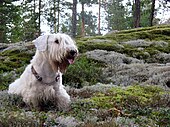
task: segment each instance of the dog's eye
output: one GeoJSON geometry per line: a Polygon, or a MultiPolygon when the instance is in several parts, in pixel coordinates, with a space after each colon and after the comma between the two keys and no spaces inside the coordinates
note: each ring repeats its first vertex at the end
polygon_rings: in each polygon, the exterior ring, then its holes
{"type": "Polygon", "coordinates": [[[54,41],[56,42],[54,43],[59,44],[59,41],[57,40],[54,41]]]}

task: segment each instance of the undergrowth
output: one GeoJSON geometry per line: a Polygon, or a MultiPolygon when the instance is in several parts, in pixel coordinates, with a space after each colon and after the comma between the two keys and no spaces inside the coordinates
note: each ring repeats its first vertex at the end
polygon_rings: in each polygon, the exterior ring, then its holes
{"type": "Polygon", "coordinates": [[[98,121],[104,121],[108,119],[108,117],[113,118],[121,117],[125,117],[129,119],[133,119],[134,124],[137,124],[141,126],[144,126],[143,121],[146,121],[145,125],[147,125],[151,124],[152,126],[156,125],[161,126],[166,126],[170,125],[170,114],[169,116],[170,110],[170,92],[166,91],[163,89],[159,87],[153,86],[145,86],[136,85],[132,86],[129,86],[124,88],[118,87],[114,87],[109,90],[106,92],[98,92],[93,96],[91,98],[85,99],[74,104],[71,106],[74,106],[73,113],[74,115],[82,120],[87,119],[87,117],[91,117],[88,115],[96,116],[98,121]]]}
{"type": "MultiPolygon", "coordinates": [[[[71,107],[69,111],[58,111],[54,108],[50,108],[48,104],[47,106],[49,110],[45,112],[43,111],[37,111],[33,109],[31,111],[25,104],[24,107],[21,97],[9,95],[5,92],[1,92],[0,107],[0,124],[4,126],[14,125],[18,126],[22,124],[23,125],[33,125],[40,126],[45,124],[49,126],[61,125],[55,121],[59,116],[68,117],[68,116],[76,118],[81,123],[85,123],[80,125],[84,127],[93,126],[105,127],[106,126],[120,127],[124,125],[131,126],[145,126],[143,125],[150,126],[170,126],[170,92],[165,90],[162,88],[156,86],[152,86],[148,85],[147,86],[133,85],[134,86],[123,87],[125,88],[112,86],[113,87],[106,90],[103,89],[99,90],[93,89],[93,94],[87,98],[82,98],[85,96],[81,93],[89,93],[85,90],[89,89],[81,89],[85,91],[83,92],[77,93],[80,99],[72,99],[71,107]]],[[[70,92],[71,97],[74,93],[70,92]]],[[[105,87],[107,88],[107,84],[105,87]]]]}
{"type": "Polygon", "coordinates": [[[74,64],[69,66],[66,73],[63,76],[63,80],[65,85],[67,85],[78,88],[82,88],[85,85],[90,85],[88,84],[92,85],[98,82],[102,82],[102,70],[101,68],[105,65],[102,63],[100,63],[94,60],[88,58],[84,55],[80,57],[79,57],[74,64]]]}

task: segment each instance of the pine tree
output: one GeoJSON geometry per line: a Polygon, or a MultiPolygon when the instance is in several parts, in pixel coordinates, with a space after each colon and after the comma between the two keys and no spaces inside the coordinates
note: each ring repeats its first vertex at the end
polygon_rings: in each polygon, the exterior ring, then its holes
{"type": "Polygon", "coordinates": [[[73,0],[72,13],[72,35],[75,39],[76,36],[77,28],[77,17],[76,19],[77,15],[77,0],[73,0]]]}
{"type": "Polygon", "coordinates": [[[85,7],[83,6],[87,5],[90,6],[95,3],[97,3],[97,0],[79,0],[79,1],[81,4],[82,5],[81,18],[82,22],[81,20],[82,23],[81,26],[81,36],[85,36],[85,7]]]}
{"type": "Polygon", "coordinates": [[[134,14],[134,28],[140,27],[140,0],[135,0],[134,7],[135,5],[134,14]]]}
{"type": "Polygon", "coordinates": [[[40,16],[41,18],[41,7],[42,1],[40,0],[36,2],[36,0],[27,0],[23,1],[21,5],[22,17],[22,25],[23,33],[22,40],[26,41],[30,41],[34,39],[41,34],[40,25],[41,21],[40,16]],[[38,10],[38,12],[35,11],[38,10]],[[38,3],[38,7],[37,5],[38,3]]]}
{"type": "MultiPolygon", "coordinates": [[[[96,35],[97,29],[97,17],[90,11],[91,12],[86,12],[84,15],[84,21],[85,27],[84,32],[85,30],[85,35],[96,35]]],[[[83,36],[82,35],[82,17],[81,16],[83,15],[79,14],[78,15],[78,24],[77,35],[83,36]]]]}
{"type": "Polygon", "coordinates": [[[68,14],[64,12],[66,11],[65,10],[71,9],[70,7],[70,5],[71,7],[70,2],[63,1],[59,0],[55,1],[57,0],[51,0],[47,1],[47,2],[45,6],[44,12],[44,16],[46,19],[50,28],[51,33],[56,33],[61,31],[61,27],[63,23],[62,22],[60,24],[60,21],[68,14]]]}
{"type": "Polygon", "coordinates": [[[5,43],[16,42],[20,40],[21,40],[22,31],[20,30],[22,30],[20,22],[21,22],[21,15],[20,6],[16,6],[11,2],[13,1],[1,1],[0,4],[0,25],[1,23],[0,28],[0,43],[5,43]]]}
{"type": "Polygon", "coordinates": [[[155,9],[155,0],[152,0],[151,10],[150,17],[150,26],[153,26],[153,22],[155,9]]]}
{"type": "Polygon", "coordinates": [[[126,15],[126,10],[122,3],[123,0],[110,0],[107,4],[105,8],[107,13],[106,19],[108,22],[108,29],[109,31],[114,30],[120,30],[125,29],[127,28],[126,24],[126,20],[125,13],[126,15]]]}

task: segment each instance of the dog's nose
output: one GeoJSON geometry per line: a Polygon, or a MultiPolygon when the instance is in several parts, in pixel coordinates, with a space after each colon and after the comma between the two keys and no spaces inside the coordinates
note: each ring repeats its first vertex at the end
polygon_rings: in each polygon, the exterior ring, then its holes
{"type": "Polygon", "coordinates": [[[70,50],[70,55],[74,56],[78,53],[77,52],[76,50],[70,50]]]}

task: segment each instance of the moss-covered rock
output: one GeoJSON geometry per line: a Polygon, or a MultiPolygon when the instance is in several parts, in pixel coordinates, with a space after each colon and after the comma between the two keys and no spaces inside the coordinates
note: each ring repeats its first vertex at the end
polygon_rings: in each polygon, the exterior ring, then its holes
{"type": "Polygon", "coordinates": [[[19,76],[23,71],[27,64],[29,64],[30,61],[33,55],[35,50],[34,49],[30,51],[31,50],[25,49],[24,50],[17,48],[19,47],[14,48],[13,46],[13,49],[7,50],[0,52],[0,77],[1,75],[0,79],[1,83],[0,81],[0,89],[2,90],[7,88],[9,84],[10,83],[14,81],[15,79],[19,77],[19,76]]]}
{"type": "Polygon", "coordinates": [[[23,105],[22,99],[18,96],[8,95],[5,91],[0,93],[0,124],[4,126],[8,126],[13,125],[17,126],[22,125],[35,125],[40,126],[42,125],[55,126],[63,124],[63,126],[70,126],[69,122],[73,122],[78,121],[74,124],[81,126],[90,125],[98,125],[100,126],[105,125],[112,126],[114,125],[121,126],[125,124],[129,125],[129,121],[133,127],[133,125],[142,126],[144,120],[145,121],[145,125],[149,126],[168,126],[170,123],[170,118],[169,114],[170,108],[169,102],[170,96],[170,92],[165,90],[162,88],[155,86],[148,86],[150,85],[144,86],[136,85],[125,87],[110,86],[104,85],[97,86],[90,86],[87,88],[83,88],[80,90],[78,90],[76,96],[73,90],[69,92],[72,97],[71,109],[68,111],[56,111],[55,108],[51,108],[47,105],[50,110],[43,112],[35,111],[34,109],[30,110],[27,106],[23,105]],[[91,96],[85,96],[81,93],[86,93],[90,94],[91,90],[91,96]],[[123,121],[124,118],[128,119],[128,121],[123,121]],[[79,99],[75,98],[79,95],[79,99]]]}
{"type": "MultiPolygon", "coordinates": [[[[136,29],[128,30],[121,31],[104,36],[88,37],[90,38],[80,39],[78,40],[78,44],[80,52],[82,53],[93,50],[98,49],[110,51],[114,51],[125,54],[129,55],[129,56],[137,58],[142,60],[142,59],[146,61],[147,62],[156,62],[157,59],[154,59],[154,55],[158,55],[160,52],[164,52],[169,53],[170,51],[169,45],[170,41],[170,37],[168,36],[170,32],[170,26],[168,25],[164,25],[166,26],[157,26],[153,27],[141,28],[136,29]],[[146,45],[140,45],[138,40],[140,40],[141,38],[146,45]],[[126,44],[131,41],[133,41],[136,46],[134,46],[126,44]],[[141,46],[144,50],[142,51],[137,49],[141,46]],[[164,44],[166,45],[161,45],[164,44]],[[146,54],[147,51],[147,56],[146,54]]],[[[162,62],[160,61],[159,61],[157,62],[162,62]]]]}
{"type": "Polygon", "coordinates": [[[74,108],[72,113],[77,115],[76,116],[76,117],[82,120],[88,119],[86,118],[91,116],[88,115],[96,116],[98,120],[105,120],[109,117],[113,118],[119,116],[124,117],[128,117],[132,119],[134,119],[134,124],[137,124],[142,126],[143,122],[142,122],[144,119],[141,117],[145,116],[145,122],[146,121],[145,125],[150,125],[167,126],[170,124],[169,119],[170,121],[170,117],[168,114],[170,109],[169,108],[169,100],[170,92],[166,91],[163,89],[159,87],[151,86],[145,86],[133,85],[135,86],[124,87],[126,88],[118,87],[114,87],[109,90],[106,92],[98,92],[93,96],[90,98],[80,101],[80,100],[75,103],[72,105],[74,108]],[[152,124],[149,122],[152,121],[152,124]],[[142,121],[141,118],[143,119],[142,121]]]}
{"type": "MultiPolygon", "coordinates": [[[[90,100],[95,103],[97,107],[100,107],[108,109],[112,108],[115,106],[119,105],[122,107],[138,105],[138,107],[144,108],[144,107],[152,105],[152,103],[159,103],[156,101],[160,100],[160,97],[166,95],[170,94],[170,92],[168,93],[166,92],[162,89],[158,87],[152,86],[143,86],[135,85],[133,86],[129,86],[125,88],[118,87],[114,87],[105,93],[101,94],[102,93],[97,94],[96,96],[91,98],[90,100]]],[[[163,104],[160,105],[164,105],[164,102],[163,104]]],[[[166,104],[166,101],[165,102],[166,104]]]]}
{"type": "MultiPolygon", "coordinates": [[[[155,86],[145,85],[147,86],[134,85],[133,86],[123,87],[118,87],[112,86],[112,88],[107,89],[107,90],[103,88],[103,92],[102,90],[94,90],[93,95],[90,97],[83,99],[76,100],[76,101],[72,103],[72,110],[70,110],[70,114],[71,114],[78,119],[87,123],[94,126],[100,123],[99,121],[103,121],[103,125],[107,123],[108,126],[120,125],[119,126],[123,125],[128,124],[128,121],[131,121],[131,125],[143,126],[143,121],[145,121],[145,125],[148,126],[169,126],[170,122],[168,122],[170,118],[168,114],[170,109],[169,106],[170,92],[165,90],[162,88],[155,86]],[[115,119],[119,117],[121,117],[122,121],[115,119]],[[129,120],[123,122],[123,118],[125,118],[129,120]],[[108,119],[110,117],[111,121],[107,121],[108,119]]],[[[87,90],[89,89],[85,89],[83,90],[87,90]]],[[[106,87],[107,88],[107,84],[106,87]]]]}

